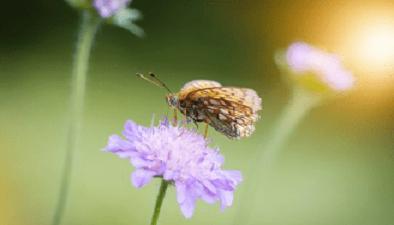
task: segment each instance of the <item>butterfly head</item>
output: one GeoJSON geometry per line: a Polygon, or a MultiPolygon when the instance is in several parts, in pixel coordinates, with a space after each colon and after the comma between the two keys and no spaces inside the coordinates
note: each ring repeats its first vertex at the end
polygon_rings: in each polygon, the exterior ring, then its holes
{"type": "Polygon", "coordinates": [[[167,102],[170,107],[177,108],[179,105],[179,99],[177,94],[169,93],[171,94],[167,94],[166,97],[167,102]]]}

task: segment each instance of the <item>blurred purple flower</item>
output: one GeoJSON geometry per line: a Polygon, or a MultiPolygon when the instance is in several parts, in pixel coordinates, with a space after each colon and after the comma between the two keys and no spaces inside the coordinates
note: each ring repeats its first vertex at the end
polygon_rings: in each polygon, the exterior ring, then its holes
{"type": "Polygon", "coordinates": [[[106,18],[113,16],[115,14],[121,9],[125,8],[131,1],[132,0],[94,0],[94,2],[93,4],[96,9],[100,15],[101,17],[106,18]]]}
{"type": "Polygon", "coordinates": [[[310,72],[316,74],[320,80],[328,85],[332,89],[340,91],[350,89],[354,84],[354,77],[349,71],[344,68],[339,59],[336,55],[325,52],[307,44],[302,42],[295,42],[288,47],[286,54],[286,61],[289,66],[295,73],[300,74],[306,73],[310,72]]]}
{"type": "Polygon", "coordinates": [[[106,151],[117,154],[119,157],[129,159],[131,163],[136,169],[132,174],[131,179],[134,186],[138,188],[142,187],[151,181],[152,178],[158,176],[174,184],[176,188],[177,200],[183,214],[186,218],[190,218],[194,211],[196,199],[200,198],[208,203],[213,203],[220,200],[222,209],[232,205],[233,197],[233,193],[236,187],[241,182],[242,177],[239,171],[221,169],[224,159],[217,149],[208,148],[206,139],[201,135],[186,128],[173,126],[165,119],[156,127],[145,127],[138,125],[132,121],[127,121],[123,133],[124,139],[117,135],[110,136],[106,151]]]}

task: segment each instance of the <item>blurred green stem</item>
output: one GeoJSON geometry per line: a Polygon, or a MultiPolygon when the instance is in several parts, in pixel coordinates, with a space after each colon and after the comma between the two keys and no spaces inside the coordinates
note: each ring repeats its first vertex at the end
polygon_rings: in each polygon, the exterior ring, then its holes
{"type": "Polygon", "coordinates": [[[269,139],[261,149],[263,153],[257,158],[258,162],[257,161],[256,165],[262,165],[266,168],[271,166],[277,159],[281,151],[283,146],[287,141],[292,132],[294,131],[297,126],[308,113],[312,109],[319,103],[320,97],[309,92],[303,89],[298,87],[294,87],[291,98],[289,102],[286,106],[278,121],[274,127],[271,138],[269,139]]]}
{"type": "Polygon", "coordinates": [[[63,170],[61,179],[61,183],[54,215],[52,221],[52,225],[59,225],[62,221],[69,194],[74,157],[78,144],[78,140],[80,133],[82,120],[84,100],[86,80],[87,73],[89,62],[89,58],[96,31],[100,22],[98,17],[97,18],[88,11],[84,11],[82,17],[74,58],[72,76],[70,103],[70,119],[67,134],[66,152],[63,170]]]}
{"type": "Polygon", "coordinates": [[[154,211],[151,221],[150,225],[157,225],[157,224],[159,217],[161,209],[162,204],[166,193],[167,188],[169,183],[163,179],[162,179],[158,195],[157,196],[154,211]]]}
{"type": "Polygon", "coordinates": [[[247,220],[249,220],[254,208],[257,207],[258,201],[259,203],[257,194],[259,189],[264,189],[264,183],[266,182],[267,176],[275,163],[283,147],[291,134],[302,120],[308,113],[312,109],[320,102],[320,97],[298,87],[294,87],[292,93],[291,99],[284,109],[273,129],[272,135],[263,145],[257,153],[258,155],[254,159],[254,161],[249,169],[251,176],[256,178],[256,182],[252,183],[251,185],[247,186],[243,193],[241,205],[238,210],[234,225],[247,224],[247,220]]]}

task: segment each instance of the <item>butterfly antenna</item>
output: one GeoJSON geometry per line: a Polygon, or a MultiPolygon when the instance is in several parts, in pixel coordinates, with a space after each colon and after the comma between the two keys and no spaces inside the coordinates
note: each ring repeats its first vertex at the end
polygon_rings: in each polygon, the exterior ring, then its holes
{"type": "Polygon", "coordinates": [[[172,92],[165,83],[156,77],[156,75],[150,72],[149,74],[151,78],[155,80],[157,83],[158,84],[162,87],[166,89],[169,93],[173,93],[172,92]]]}
{"type": "Polygon", "coordinates": [[[149,82],[150,83],[162,88],[166,89],[167,91],[171,93],[170,89],[162,82],[153,76],[149,77],[147,77],[144,75],[140,73],[135,74],[140,78],[149,82]]]}

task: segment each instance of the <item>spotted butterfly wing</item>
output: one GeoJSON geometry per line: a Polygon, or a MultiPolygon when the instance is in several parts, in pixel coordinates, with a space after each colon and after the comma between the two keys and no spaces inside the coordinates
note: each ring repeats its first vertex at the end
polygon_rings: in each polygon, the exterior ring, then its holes
{"type": "Polygon", "coordinates": [[[179,93],[179,107],[180,111],[197,122],[206,122],[218,131],[224,134],[228,137],[237,139],[249,136],[252,134],[255,128],[254,123],[259,119],[258,112],[261,108],[261,100],[254,90],[250,89],[233,87],[222,87],[219,82],[202,80],[195,81],[191,81],[184,86],[179,93]]]}

